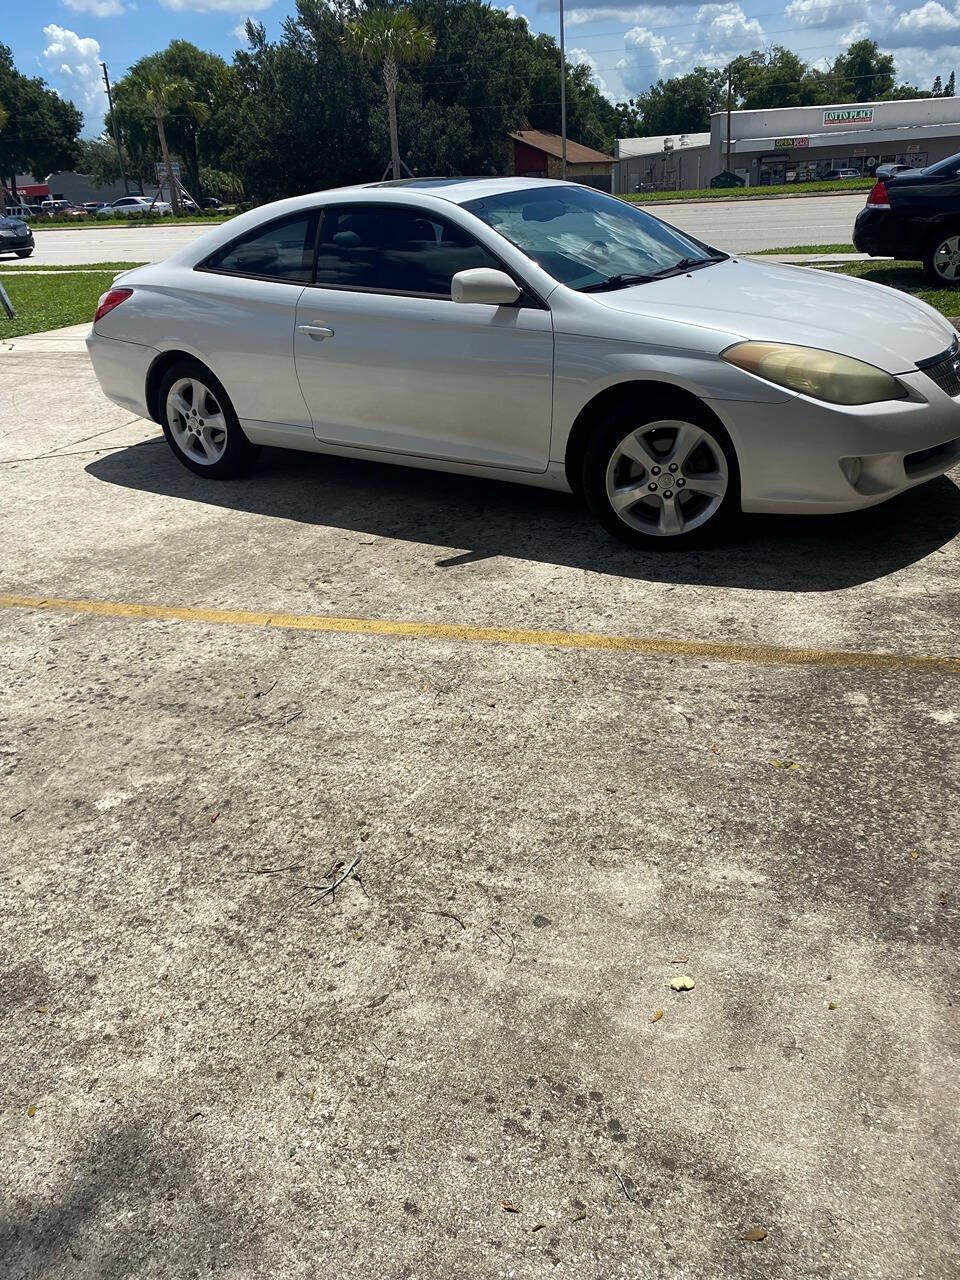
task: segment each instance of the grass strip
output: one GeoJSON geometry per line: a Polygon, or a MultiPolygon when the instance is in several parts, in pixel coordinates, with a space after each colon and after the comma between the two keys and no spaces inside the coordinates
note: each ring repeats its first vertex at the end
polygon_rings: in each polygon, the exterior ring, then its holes
{"type": "Polygon", "coordinates": [[[43,276],[11,271],[2,275],[2,283],[17,314],[12,320],[0,312],[0,340],[92,321],[98,299],[112,284],[117,271],[99,269],[80,273],[43,276]]]}

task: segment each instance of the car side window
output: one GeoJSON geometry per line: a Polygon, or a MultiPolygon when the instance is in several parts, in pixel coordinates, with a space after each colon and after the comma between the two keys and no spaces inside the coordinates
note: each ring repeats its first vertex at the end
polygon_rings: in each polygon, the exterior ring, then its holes
{"type": "Polygon", "coordinates": [[[375,205],[339,205],[324,210],[317,259],[316,284],[321,286],[422,295],[450,299],[451,279],[459,271],[480,266],[503,270],[501,263],[461,228],[416,208],[375,205]]]}
{"type": "Polygon", "coordinates": [[[259,227],[215,253],[203,265],[207,268],[226,273],[305,283],[311,279],[319,211],[314,208],[259,227]]]}

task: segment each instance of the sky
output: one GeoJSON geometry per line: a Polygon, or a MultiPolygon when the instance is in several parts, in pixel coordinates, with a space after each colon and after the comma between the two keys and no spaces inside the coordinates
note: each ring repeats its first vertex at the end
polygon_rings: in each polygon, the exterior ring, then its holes
{"type": "MultiPolygon", "coordinates": [[[[786,45],[814,64],[825,65],[852,41],[867,35],[895,56],[899,78],[929,89],[938,73],[945,82],[954,66],[960,66],[960,0],[886,0],[725,0],[709,3],[687,0],[666,4],[593,3],[564,0],[568,60],[587,63],[600,90],[614,101],[637,94],[659,78],[683,73],[696,65],[723,66],[735,55],[777,44],[786,45]]],[[[86,136],[96,136],[101,131],[106,104],[99,62],[106,61],[114,80],[141,56],[164,47],[172,38],[183,38],[230,59],[235,49],[244,44],[243,25],[248,15],[265,24],[269,39],[278,36],[283,19],[296,8],[293,0],[33,0],[29,3],[8,2],[0,29],[0,40],[10,45],[20,71],[39,76],[84,112],[86,136]]],[[[522,17],[534,31],[558,36],[560,0],[516,0],[498,5],[514,16],[522,17]]]]}

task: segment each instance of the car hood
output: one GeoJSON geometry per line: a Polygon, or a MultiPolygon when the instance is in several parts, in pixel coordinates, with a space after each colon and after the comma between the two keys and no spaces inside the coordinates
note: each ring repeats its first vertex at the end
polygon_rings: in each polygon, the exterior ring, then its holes
{"type": "Polygon", "coordinates": [[[13,230],[20,231],[28,229],[27,224],[20,218],[12,216],[4,216],[0,218],[0,228],[7,230],[13,230]]]}
{"type": "Polygon", "coordinates": [[[867,361],[893,374],[909,372],[919,360],[938,354],[950,346],[956,333],[950,323],[925,303],[886,286],[810,268],[732,258],[716,265],[627,289],[593,295],[608,310],[683,323],[714,330],[736,342],[737,338],[786,342],[836,351],[867,361]]]}

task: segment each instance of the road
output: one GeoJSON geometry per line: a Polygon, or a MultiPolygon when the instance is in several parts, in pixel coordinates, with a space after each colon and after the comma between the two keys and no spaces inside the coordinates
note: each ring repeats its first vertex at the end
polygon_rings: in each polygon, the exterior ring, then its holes
{"type": "MultiPolygon", "coordinates": [[[[845,243],[850,240],[854,219],[864,200],[863,193],[825,197],[709,202],[649,206],[651,213],[723,249],[738,253],[803,244],[845,243]]],[[[183,225],[136,227],[94,227],[42,230],[36,235],[37,251],[24,265],[79,265],[103,261],[155,261],[193,240],[208,227],[183,225]]]]}
{"type": "Polygon", "coordinates": [[[957,1280],[960,1029],[957,1013],[960,673],[953,662],[960,595],[960,470],[855,517],[745,519],[721,546],[662,554],[634,552],[608,539],[572,497],[468,478],[268,450],[250,478],[207,482],[178,465],[156,428],[102,398],[77,328],[0,343],[0,1009],[0,1275],[12,1280],[147,1277],[422,1280],[957,1280]],[[624,651],[590,646],[603,635],[634,638],[624,651]],[[829,649],[853,650],[848,667],[832,665],[829,649]],[[683,995],[669,988],[680,972],[696,981],[683,995]]]}

